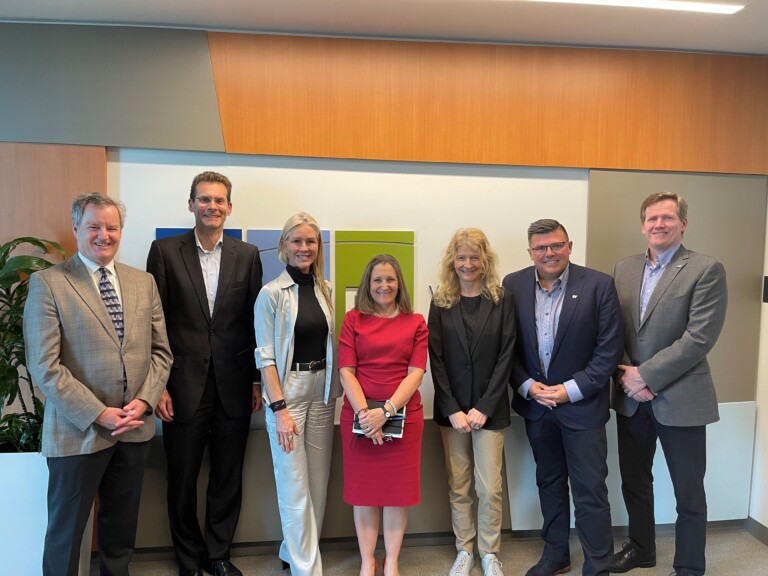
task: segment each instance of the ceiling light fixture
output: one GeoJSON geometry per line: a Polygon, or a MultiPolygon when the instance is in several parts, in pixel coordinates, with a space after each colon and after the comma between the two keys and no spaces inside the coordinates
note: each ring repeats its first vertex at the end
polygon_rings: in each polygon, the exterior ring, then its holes
{"type": "Polygon", "coordinates": [[[682,0],[523,0],[527,1],[557,3],[578,4],[608,6],[640,8],[698,12],[731,15],[743,9],[745,5],[723,4],[718,4],[703,2],[690,2],[682,0]]]}

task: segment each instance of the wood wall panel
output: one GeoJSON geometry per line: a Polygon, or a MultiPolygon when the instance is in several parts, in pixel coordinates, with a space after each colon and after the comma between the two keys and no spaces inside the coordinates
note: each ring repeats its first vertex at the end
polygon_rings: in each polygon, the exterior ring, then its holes
{"type": "Polygon", "coordinates": [[[90,192],[106,193],[106,171],[107,163],[106,150],[102,147],[13,143],[0,143],[0,198],[3,208],[0,212],[0,244],[20,236],[35,236],[59,242],[65,249],[68,256],[77,251],[71,225],[71,205],[74,198],[81,193],[90,192]]]}
{"type": "Polygon", "coordinates": [[[617,50],[461,44],[208,33],[226,150],[235,153],[421,161],[735,173],[768,173],[768,57],[759,57],[617,50]]]}

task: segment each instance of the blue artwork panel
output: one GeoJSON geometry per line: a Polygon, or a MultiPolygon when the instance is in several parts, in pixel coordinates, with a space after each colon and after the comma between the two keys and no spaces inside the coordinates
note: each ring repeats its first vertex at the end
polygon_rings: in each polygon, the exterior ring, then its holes
{"type": "MultiPolygon", "coordinates": [[[[156,228],[156,231],[155,235],[156,239],[160,239],[176,235],[187,233],[190,229],[189,227],[185,228],[156,228]]],[[[224,234],[242,241],[242,229],[224,229],[224,234]]]]}
{"type": "MultiPolygon", "coordinates": [[[[281,231],[279,230],[264,230],[248,229],[246,232],[246,241],[258,247],[260,253],[263,270],[263,282],[264,284],[278,277],[281,272],[285,269],[285,265],[278,260],[277,249],[281,231]]],[[[323,243],[325,259],[324,268],[324,277],[330,280],[330,230],[321,230],[321,235],[323,243]]]]}

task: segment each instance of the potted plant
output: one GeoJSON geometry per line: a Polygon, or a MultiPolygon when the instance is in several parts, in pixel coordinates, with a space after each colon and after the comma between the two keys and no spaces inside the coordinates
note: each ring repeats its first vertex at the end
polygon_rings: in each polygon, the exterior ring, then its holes
{"type": "Polygon", "coordinates": [[[23,313],[28,293],[29,274],[54,265],[39,255],[11,255],[19,245],[32,245],[44,255],[50,252],[63,258],[65,253],[58,243],[30,237],[21,237],[0,245],[0,454],[0,493],[8,495],[3,506],[3,516],[15,520],[0,525],[0,541],[15,542],[14,554],[10,555],[3,570],[21,576],[40,574],[43,543],[47,521],[46,499],[48,472],[45,458],[38,454],[40,450],[44,406],[42,400],[35,395],[34,387],[26,371],[25,351],[22,328],[23,313]],[[14,404],[14,411],[7,411],[10,404],[14,404]]]}
{"type": "Polygon", "coordinates": [[[40,451],[44,403],[36,396],[33,384],[26,371],[25,351],[22,328],[23,313],[28,293],[29,274],[49,267],[54,264],[40,256],[28,255],[11,255],[19,245],[32,245],[44,255],[52,251],[64,258],[64,249],[57,243],[32,237],[21,237],[0,245],[0,452],[36,452],[40,451]],[[17,400],[22,411],[3,414],[4,410],[17,400]]]}

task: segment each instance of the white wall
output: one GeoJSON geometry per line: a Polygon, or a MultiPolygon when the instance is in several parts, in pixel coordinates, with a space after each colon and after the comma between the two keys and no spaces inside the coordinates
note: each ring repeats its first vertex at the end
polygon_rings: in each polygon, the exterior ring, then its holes
{"type": "MultiPolygon", "coordinates": [[[[190,184],[195,174],[208,169],[224,172],[233,182],[233,213],[228,222],[231,227],[277,229],[295,212],[307,211],[328,229],[415,230],[415,286],[409,287],[417,310],[426,316],[429,304],[429,286],[436,284],[436,268],[445,246],[456,228],[473,225],[484,229],[499,256],[501,275],[528,265],[526,227],[538,218],[556,218],[566,226],[574,243],[573,262],[585,263],[588,195],[587,171],[579,170],[425,164],[268,157],[136,150],[112,150],[109,155],[108,190],[127,204],[128,218],[119,259],[142,269],[156,227],[192,227],[194,217],[186,210],[190,184]]],[[[721,404],[722,422],[709,428],[707,481],[712,521],[745,518],[748,506],[753,439],[754,403],[721,404]]],[[[522,425],[517,419],[508,433],[506,455],[513,529],[536,529],[540,524],[531,458],[522,425]]],[[[768,478],[768,391],[758,390],[758,433],[752,489],[751,516],[768,526],[768,496],[765,485],[768,478]]],[[[656,506],[658,523],[674,521],[674,500],[660,449],[655,471],[658,480],[656,506]]],[[[615,524],[626,523],[615,453],[615,427],[611,424],[610,490],[615,524]]],[[[432,383],[428,373],[422,388],[427,417],[432,415],[432,383]]],[[[761,355],[760,383],[768,382],[768,354],[761,355]]],[[[762,336],[768,339],[768,322],[762,321],[762,336]]]]}
{"type": "MultiPolygon", "coordinates": [[[[758,369],[756,403],[757,411],[751,495],[749,515],[765,527],[768,527],[768,351],[764,345],[760,349],[758,369]]],[[[764,312],[761,319],[760,342],[768,342],[768,318],[764,312]]],[[[764,276],[768,276],[768,249],[764,257],[764,276]]],[[[765,311],[768,304],[763,304],[763,311],[765,311]]]]}
{"type": "MultiPolygon", "coordinates": [[[[429,309],[429,285],[435,286],[439,259],[456,228],[470,226],[482,227],[499,256],[502,275],[528,265],[526,230],[531,221],[548,216],[564,223],[574,244],[572,260],[583,265],[585,259],[587,212],[587,171],[578,170],[401,163],[288,158],[134,150],[111,150],[108,165],[108,190],[126,204],[128,215],[119,257],[122,262],[144,269],[147,253],[157,227],[192,227],[194,220],[186,205],[193,176],[205,170],[216,170],[228,176],[233,184],[233,212],[227,221],[227,227],[280,229],[289,216],[301,210],[311,213],[324,229],[337,230],[415,230],[415,286],[408,286],[417,310],[426,317],[429,309]]],[[[421,390],[427,417],[432,415],[432,382],[428,373],[421,390]]]]}

